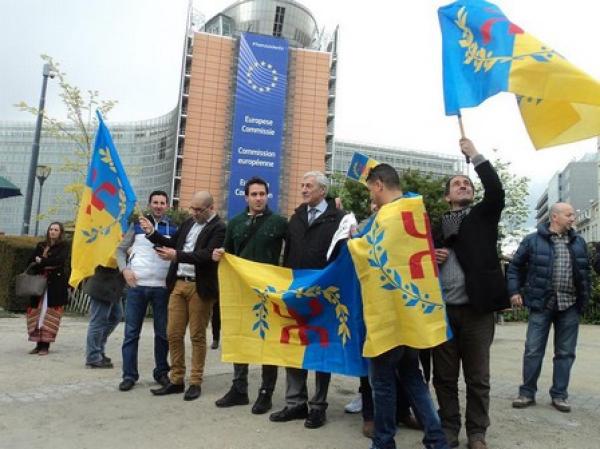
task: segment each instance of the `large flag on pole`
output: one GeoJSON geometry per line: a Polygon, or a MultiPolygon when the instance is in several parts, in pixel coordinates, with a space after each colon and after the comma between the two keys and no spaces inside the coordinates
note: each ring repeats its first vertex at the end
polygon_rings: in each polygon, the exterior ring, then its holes
{"type": "Polygon", "coordinates": [[[334,261],[322,270],[296,270],[253,262],[227,254],[219,264],[220,301],[222,321],[223,360],[230,362],[278,365],[358,376],[367,374],[365,357],[374,357],[396,346],[405,345],[421,349],[437,346],[451,337],[441,292],[428,219],[420,196],[401,198],[382,207],[360,236],[349,241],[334,261]]]}
{"type": "Polygon", "coordinates": [[[72,253],[70,285],[75,287],[85,278],[93,274],[96,266],[116,267],[114,252],[128,227],[128,219],[134,207],[136,200],[135,194],[130,184],[109,131],[103,121],[101,114],[97,112],[99,123],[92,155],[76,221],[72,253]]]}
{"type": "Polygon", "coordinates": [[[489,97],[503,91],[515,93],[523,120],[534,146],[539,149],[576,141],[600,135],[600,83],[569,62],[553,48],[541,42],[510,21],[496,5],[482,0],[459,0],[437,10],[442,33],[444,98],[446,115],[458,115],[461,108],[477,106],[489,97]]]}

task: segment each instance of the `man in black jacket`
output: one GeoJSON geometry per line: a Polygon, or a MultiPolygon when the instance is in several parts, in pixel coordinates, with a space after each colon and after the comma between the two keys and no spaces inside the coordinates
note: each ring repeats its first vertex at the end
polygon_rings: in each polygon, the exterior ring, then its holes
{"type": "Polygon", "coordinates": [[[497,174],[489,161],[479,154],[471,141],[463,137],[460,141],[461,152],[470,158],[483,185],[484,195],[480,202],[473,206],[474,190],[473,182],[465,175],[455,175],[447,181],[444,198],[450,205],[451,210],[444,214],[436,232],[436,256],[440,269],[440,279],[446,304],[448,319],[454,335],[453,339],[433,349],[434,370],[433,381],[440,409],[439,413],[450,447],[457,447],[461,421],[458,394],[458,380],[460,367],[462,363],[467,392],[466,417],[466,428],[470,449],[487,449],[485,437],[489,422],[489,402],[490,380],[489,359],[495,324],[493,312],[510,306],[497,252],[498,225],[505,202],[504,190],[497,174]]]}
{"type": "Polygon", "coordinates": [[[140,217],[140,225],[146,233],[149,240],[154,243],[159,257],[171,261],[166,281],[170,294],[168,308],[167,332],[171,362],[170,382],[162,388],[151,390],[153,394],[158,396],[183,392],[185,373],[185,349],[184,340],[186,329],[189,324],[192,347],[192,364],[189,387],[184,396],[184,400],[193,400],[200,397],[206,352],[206,330],[211,314],[213,304],[218,298],[217,263],[212,260],[213,249],[223,246],[226,226],[214,210],[214,201],[209,192],[201,191],[193,195],[190,207],[192,217],[185,221],[171,238],[166,238],[156,231],[150,221],[144,217],[140,217]]]}
{"type": "Polygon", "coordinates": [[[583,312],[590,296],[590,267],[588,257],[587,245],[583,238],[572,228],[576,217],[573,207],[565,203],[555,203],[550,210],[550,223],[539,225],[537,231],[525,237],[514,256],[507,270],[507,283],[512,305],[518,307],[525,305],[529,308],[529,314],[523,362],[523,383],[519,389],[519,397],[513,401],[513,407],[522,408],[534,405],[538,378],[540,374],[550,328],[554,324],[553,382],[550,391],[553,407],[562,412],[571,412],[567,391],[571,369],[575,359],[576,348],[580,316],[583,312]]]}
{"type": "MultiPolygon", "coordinates": [[[[326,255],[330,244],[344,214],[342,210],[336,208],[334,200],[327,202],[328,180],[322,172],[313,171],[305,174],[301,186],[304,203],[297,208],[289,221],[284,256],[284,266],[294,269],[319,269],[325,267],[328,263],[326,255]]],[[[270,415],[270,420],[276,422],[284,422],[296,419],[305,419],[305,428],[317,428],[322,426],[326,419],[327,395],[331,374],[322,372],[316,372],[316,392],[309,402],[306,383],[307,370],[294,368],[286,368],[286,407],[281,410],[270,415]],[[310,413],[307,406],[307,400],[310,407],[310,413]]]]}

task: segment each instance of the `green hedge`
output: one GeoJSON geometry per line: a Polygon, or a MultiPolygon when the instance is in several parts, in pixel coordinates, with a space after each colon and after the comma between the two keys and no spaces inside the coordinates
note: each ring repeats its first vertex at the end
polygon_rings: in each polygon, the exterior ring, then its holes
{"type": "Polygon", "coordinates": [[[15,276],[25,270],[27,262],[40,238],[35,237],[17,236],[0,236],[0,307],[10,311],[21,312],[25,311],[29,304],[29,298],[18,298],[15,294],[15,276]]]}

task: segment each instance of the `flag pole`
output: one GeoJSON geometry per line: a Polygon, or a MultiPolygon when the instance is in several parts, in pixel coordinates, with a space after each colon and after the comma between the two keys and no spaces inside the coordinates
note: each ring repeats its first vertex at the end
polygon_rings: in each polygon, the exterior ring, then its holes
{"type": "MultiPolygon", "coordinates": [[[[461,136],[462,139],[466,138],[466,137],[462,120],[462,116],[459,109],[459,111],[457,115],[458,122],[461,136]]],[[[465,155],[465,158],[467,166],[467,174],[469,174],[469,170],[470,158],[468,155],[465,155]]]]}

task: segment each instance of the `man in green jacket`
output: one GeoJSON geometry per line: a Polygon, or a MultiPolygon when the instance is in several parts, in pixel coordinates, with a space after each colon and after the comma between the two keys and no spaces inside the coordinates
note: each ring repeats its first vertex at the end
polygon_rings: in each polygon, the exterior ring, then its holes
{"type": "MultiPolygon", "coordinates": [[[[218,248],[213,251],[213,260],[219,261],[225,252],[250,260],[258,262],[279,265],[282,244],[287,231],[287,220],[281,216],[271,212],[268,207],[268,184],[262,179],[254,176],[245,183],[245,198],[248,205],[247,209],[230,220],[227,227],[225,242],[223,248],[218,248]]],[[[245,405],[249,403],[248,390],[248,364],[236,364],[234,366],[234,375],[232,387],[224,396],[215,402],[217,407],[229,407],[237,405],[245,405]]],[[[252,408],[252,414],[263,414],[272,408],[271,396],[276,384],[277,376],[277,366],[263,365],[262,370],[262,382],[257,400],[252,408]]]]}

